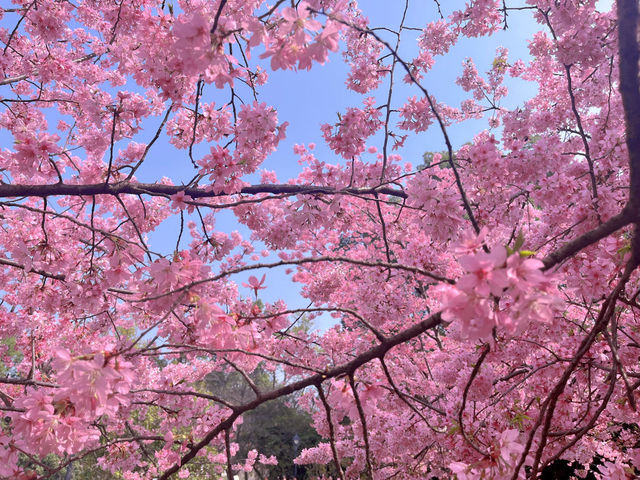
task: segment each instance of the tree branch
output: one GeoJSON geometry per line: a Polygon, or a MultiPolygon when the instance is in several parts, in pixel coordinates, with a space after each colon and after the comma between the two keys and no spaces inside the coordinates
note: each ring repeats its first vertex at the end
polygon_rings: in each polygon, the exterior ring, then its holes
{"type": "Polygon", "coordinates": [[[183,192],[193,198],[211,198],[239,194],[245,194],[252,195],[265,193],[272,194],[307,195],[319,194],[332,195],[365,195],[384,194],[404,198],[409,197],[404,191],[384,186],[358,188],[354,187],[339,188],[326,186],[279,184],[261,184],[244,187],[236,192],[223,192],[217,193],[208,188],[177,185],[149,184],[125,181],[117,183],[83,184],[54,184],[34,185],[0,184],[0,197],[41,197],[66,195],[73,196],[114,195],[129,194],[133,195],[170,196],[179,192],[183,192]]]}
{"type": "Polygon", "coordinates": [[[583,234],[547,255],[542,261],[544,264],[544,270],[548,270],[559,263],[572,256],[584,248],[610,235],[616,231],[632,223],[639,212],[633,212],[628,204],[621,213],[611,218],[596,228],[583,234]]]}
{"type": "Polygon", "coordinates": [[[637,0],[618,0],[617,7],[618,24],[620,84],[619,88],[624,109],[626,129],[626,140],[628,151],[630,167],[630,203],[636,212],[640,207],[640,84],[638,78],[638,62],[640,58],[640,54],[637,37],[637,27],[639,14],[637,0]]]}

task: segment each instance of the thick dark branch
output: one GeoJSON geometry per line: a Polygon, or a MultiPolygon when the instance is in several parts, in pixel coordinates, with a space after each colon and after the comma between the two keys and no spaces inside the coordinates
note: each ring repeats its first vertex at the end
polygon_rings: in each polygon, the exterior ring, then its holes
{"type": "Polygon", "coordinates": [[[637,35],[637,27],[639,16],[637,0],[618,0],[617,5],[619,47],[620,91],[624,108],[626,128],[626,141],[628,149],[630,168],[630,205],[637,211],[640,207],[640,90],[638,64],[640,57],[637,35]]]}
{"type": "Polygon", "coordinates": [[[568,258],[572,256],[584,248],[608,236],[618,230],[633,222],[638,216],[638,212],[633,212],[628,204],[623,211],[591,231],[585,233],[547,255],[543,260],[545,270],[549,269],[568,258]]]}
{"type": "Polygon", "coordinates": [[[108,184],[62,184],[28,185],[0,184],[0,197],[23,197],[72,196],[115,195],[129,194],[136,195],[170,196],[182,191],[193,199],[202,198],[210,198],[238,194],[278,194],[301,195],[319,194],[330,195],[364,195],[385,194],[407,199],[407,194],[401,190],[384,186],[359,188],[355,187],[338,188],[326,186],[279,184],[261,184],[244,187],[238,192],[224,193],[226,192],[216,193],[209,189],[176,185],[150,184],[131,182],[121,182],[108,184]]]}
{"type": "MultiPolygon", "coordinates": [[[[218,26],[219,21],[222,11],[224,7],[227,2],[227,0],[221,0],[217,10],[211,30],[211,35],[215,34],[218,26]]],[[[197,116],[197,112],[196,110],[196,114],[197,116]]]]}

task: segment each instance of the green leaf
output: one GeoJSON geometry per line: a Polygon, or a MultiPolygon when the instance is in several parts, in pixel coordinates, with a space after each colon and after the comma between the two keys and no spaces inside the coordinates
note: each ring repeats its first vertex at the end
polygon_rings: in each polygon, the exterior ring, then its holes
{"type": "Polygon", "coordinates": [[[521,230],[517,235],[513,249],[516,251],[520,250],[524,244],[524,236],[521,230]]]}

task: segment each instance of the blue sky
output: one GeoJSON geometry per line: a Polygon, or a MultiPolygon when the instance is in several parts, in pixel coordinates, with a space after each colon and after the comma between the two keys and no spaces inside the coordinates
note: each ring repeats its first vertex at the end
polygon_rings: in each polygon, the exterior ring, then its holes
{"type": "MultiPolygon", "coordinates": [[[[285,71],[269,72],[269,82],[261,90],[259,99],[277,108],[279,121],[289,121],[286,140],[280,144],[280,148],[263,163],[263,168],[275,171],[283,182],[299,173],[302,167],[298,163],[298,156],[293,154],[293,145],[313,142],[317,144],[315,155],[328,163],[345,161],[333,153],[324,143],[320,129],[321,123],[333,123],[337,121],[337,113],[345,111],[348,106],[361,106],[362,96],[344,88],[348,70],[340,54],[333,54],[325,65],[317,65],[310,71],[285,71]]],[[[435,68],[424,78],[424,84],[439,101],[458,106],[462,100],[468,97],[454,81],[462,70],[462,63],[466,57],[473,57],[480,73],[490,70],[497,46],[508,46],[511,59],[526,58],[528,54],[526,39],[538,28],[527,12],[512,12],[509,17],[510,28],[489,38],[461,40],[446,57],[438,57],[435,68]]],[[[422,134],[411,135],[399,152],[405,160],[417,165],[422,162],[422,154],[426,151],[440,151],[445,149],[441,132],[435,127],[422,134]]],[[[283,271],[268,270],[267,275],[268,289],[261,292],[261,298],[270,302],[282,297],[290,306],[300,307],[306,305],[306,300],[299,297],[297,286],[293,286],[283,271]]],[[[396,28],[400,22],[404,1],[370,0],[361,3],[361,7],[371,19],[371,26],[385,26],[396,28]]],[[[430,21],[438,17],[434,2],[415,2],[407,14],[407,26],[422,28],[430,21]]],[[[473,135],[486,128],[486,121],[469,121],[449,128],[454,147],[473,139],[473,135]]],[[[510,82],[510,93],[505,105],[511,107],[521,103],[536,93],[535,85],[517,80],[510,82]]],[[[173,248],[176,227],[167,222],[153,235],[151,245],[157,248],[168,240],[168,248],[173,248]]],[[[420,93],[418,89],[402,82],[404,75],[402,71],[397,76],[394,89],[395,104],[400,105],[402,100],[420,93]]],[[[399,51],[403,58],[412,59],[417,53],[416,38],[419,32],[407,32],[399,51]]],[[[246,236],[250,233],[235,221],[230,212],[220,214],[217,226],[225,231],[236,229],[246,236]]],[[[385,87],[389,84],[385,79],[378,92],[371,93],[384,103],[387,93],[385,87]]],[[[330,325],[333,320],[325,316],[315,323],[320,329],[330,325]]],[[[381,149],[382,143],[381,135],[368,143],[381,149]]],[[[246,281],[247,274],[237,276],[236,282],[246,281]]]]}
{"type": "MultiPolygon", "coordinates": [[[[327,148],[321,136],[320,124],[337,122],[337,113],[345,111],[348,106],[361,106],[362,96],[346,90],[345,85],[348,69],[339,54],[333,54],[325,65],[317,65],[310,71],[286,71],[269,72],[269,81],[260,91],[259,100],[277,108],[280,122],[289,121],[286,140],[280,143],[280,148],[264,162],[263,168],[276,171],[281,182],[285,182],[299,173],[298,156],[293,154],[293,145],[313,142],[317,144],[315,155],[326,163],[344,162],[327,148]]],[[[423,83],[437,100],[457,107],[463,99],[469,98],[454,81],[462,71],[462,63],[468,56],[473,58],[480,73],[486,72],[491,66],[497,47],[504,46],[509,48],[509,61],[528,58],[527,40],[540,28],[532,19],[529,11],[509,11],[509,29],[499,32],[488,38],[462,40],[444,57],[438,57],[434,69],[425,76],[423,83]]],[[[139,172],[138,180],[154,182],[165,176],[169,177],[177,184],[190,180],[195,173],[185,151],[176,151],[164,137],[151,149],[149,160],[139,172]]],[[[362,0],[359,5],[371,21],[371,26],[398,27],[404,6],[404,0],[362,0]]],[[[435,126],[428,131],[408,138],[400,153],[405,161],[419,165],[424,151],[440,151],[445,149],[442,134],[435,126]]],[[[268,270],[267,275],[269,289],[261,291],[261,298],[267,302],[282,298],[292,307],[306,305],[283,271],[268,270]]],[[[175,246],[179,219],[174,217],[159,227],[150,237],[149,242],[152,250],[170,254],[175,246]]],[[[424,28],[429,22],[438,18],[435,1],[412,1],[405,24],[410,27],[424,28]]],[[[508,80],[509,96],[502,102],[502,106],[512,108],[532,97],[536,91],[535,85],[519,80],[508,80]]],[[[487,127],[486,121],[468,121],[449,128],[449,134],[455,147],[471,140],[475,134],[487,127]]],[[[407,97],[421,94],[417,88],[403,83],[404,72],[398,72],[394,90],[394,104],[399,107],[407,97]]],[[[219,213],[216,228],[226,232],[237,230],[247,239],[251,233],[237,223],[230,212],[219,213]]],[[[403,39],[400,51],[401,58],[409,60],[417,54],[415,39],[419,33],[408,31],[403,39]]],[[[214,86],[206,86],[206,101],[215,100],[218,106],[229,100],[229,90],[216,91],[214,86]]],[[[133,140],[140,142],[149,142],[161,120],[157,118],[147,122],[146,129],[133,140]]],[[[440,2],[445,16],[455,9],[464,8],[464,0],[446,0],[440,2]]],[[[378,91],[370,94],[385,102],[388,77],[378,91]]],[[[18,18],[14,15],[7,15],[1,25],[11,29],[18,18]]],[[[209,152],[209,145],[201,144],[194,149],[196,158],[209,152]]],[[[6,148],[11,148],[11,140],[5,132],[0,132],[0,138],[6,148]]],[[[253,101],[248,91],[238,87],[238,92],[248,102],[253,101]]],[[[382,141],[379,134],[368,143],[381,149],[382,141]]],[[[602,9],[609,8],[613,0],[600,0],[599,4],[602,9]]],[[[249,272],[234,278],[239,284],[248,279],[249,272]]],[[[510,6],[525,6],[524,0],[509,2],[510,6]]],[[[182,248],[186,247],[189,238],[183,238],[182,248]]],[[[259,176],[255,175],[247,181],[258,181],[259,176]]],[[[252,293],[245,289],[242,293],[249,297],[252,293]]],[[[258,59],[258,54],[254,53],[252,63],[258,59]]],[[[53,115],[51,125],[55,125],[57,119],[53,115]]],[[[268,62],[262,62],[268,72],[268,62]]],[[[397,116],[392,122],[392,129],[397,121],[397,116]]],[[[2,87],[6,95],[9,87],[2,87]]],[[[125,147],[123,141],[117,147],[125,147]]],[[[255,272],[259,277],[263,272],[255,272]]]]}
{"type": "MultiPolygon", "coordinates": [[[[285,182],[299,173],[302,167],[298,163],[298,156],[293,154],[293,145],[316,143],[315,156],[328,163],[345,162],[325,145],[320,130],[320,124],[337,122],[337,112],[344,112],[349,106],[360,106],[364,97],[344,88],[349,68],[342,60],[341,54],[332,54],[326,65],[316,65],[309,71],[269,71],[268,83],[260,89],[259,100],[277,108],[279,122],[288,121],[287,136],[276,151],[263,163],[262,167],[276,172],[280,181],[285,182]]],[[[481,75],[490,68],[498,46],[508,46],[511,60],[528,57],[527,40],[538,28],[527,12],[512,11],[508,17],[510,29],[498,33],[489,38],[461,40],[445,57],[438,57],[434,69],[425,76],[423,83],[439,101],[458,106],[462,100],[470,97],[454,82],[462,71],[462,62],[472,56],[481,75]]],[[[188,167],[184,152],[175,152],[169,144],[156,147],[154,158],[140,174],[140,180],[151,181],[158,178],[159,174],[170,176],[176,183],[190,179],[194,171],[188,167]]],[[[306,306],[307,301],[299,296],[297,285],[291,283],[284,269],[266,271],[268,289],[259,292],[262,300],[270,302],[283,298],[291,308],[306,306]]],[[[421,164],[424,151],[440,151],[445,149],[442,134],[436,127],[422,134],[410,136],[402,149],[397,152],[414,165],[421,164]]],[[[361,2],[361,8],[371,20],[371,26],[385,26],[396,29],[399,24],[404,6],[403,1],[369,0],[361,2]]],[[[150,236],[150,246],[157,251],[168,252],[174,249],[178,219],[170,219],[150,236]]],[[[408,11],[406,26],[424,28],[428,22],[438,18],[435,2],[415,2],[408,11]]],[[[471,140],[475,134],[487,127],[486,121],[468,121],[451,127],[449,133],[455,147],[471,140]]],[[[519,80],[509,80],[510,94],[502,104],[507,107],[512,107],[525,101],[536,93],[535,85],[519,80]]],[[[404,72],[400,71],[396,76],[394,91],[394,102],[398,107],[405,98],[420,94],[418,88],[403,83],[404,72]]],[[[222,212],[217,215],[216,228],[226,232],[237,230],[248,239],[250,232],[243,226],[238,224],[230,212],[222,212]]],[[[409,60],[417,54],[416,38],[419,32],[407,32],[400,49],[401,58],[409,60]]],[[[388,79],[384,79],[378,91],[366,94],[386,101],[388,79]]],[[[207,87],[208,94],[218,102],[224,102],[229,98],[228,91],[212,92],[213,87],[207,87]]],[[[316,320],[316,326],[322,330],[336,321],[325,315],[316,320]]],[[[368,143],[382,149],[382,138],[379,134],[368,143]]],[[[251,273],[246,273],[233,278],[239,284],[246,280],[251,273]]],[[[208,152],[209,145],[200,145],[195,151],[203,154],[208,152]]],[[[461,9],[463,2],[455,1],[447,3],[461,9]]],[[[251,291],[241,288],[243,294],[250,297],[251,291]]],[[[259,176],[254,174],[252,181],[259,182],[259,176]]],[[[267,261],[278,260],[272,255],[267,261]]],[[[246,91],[246,101],[252,101],[246,91]]],[[[253,272],[260,277],[263,272],[253,272]]],[[[392,118],[392,126],[398,121],[392,118]]]]}
{"type": "MultiPolygon", "coordinates": [[[[298,163],[298,156],[293,154],[293,145],[313,142],[317,144],[315,155],[328,163],[345,162],[324,144],[320,129],[321,123],[336,123],[338,112],[344,112],[348,106],[360,106],[363,97],[344,88],[348,70],[340,54],[333,54],[325,65],[317,65],[310,71],[284,71],[270,72],[269,82],[261,89],[259,99],[277,108],[279,120],[289,122],[286,140],[280,144],[280,148],[263,163],[263,168],[275,171],[283,182],[299,173],[302,167],[298,163]]],[[[506,45],[510,51],[509,59],[528,58],[527,40],[537,28],[527,12],[514,11],[509,14],[509,29],[484,39],[464,39],[444,57],[438,57],[435,68],[425,77],[423,83],[438,100],[457,107],[464,98],[469,98],[454,81],[462,70],[462,63],[466,57],[473,57],[480,74],[490,69],[497,47],[506,45]]],[[[270,302],[282,298],[292,307],[306,306],[307,301],[297,294],[298,288],[290,282],[283,269],[278,271],[272,269],[266,272],[268,289],[260,292],[263,300],[270,302]]],[[[424,151],[440,151],[445,149],[442,134],[436,127],[419,135],[411,135],[399,152],[405,160],[417,165],[421,164],[424,151]]],[[[400,22],[404,1],[370,0],[361,3],[361,7],[371,19],[371,26],[385,26],[396,28],[400,22]]],[[[407,26],[422,28],[430,21],[438,17],[434,2],[414,2],[407,15],[407,26]]],[[[473,136],[486,127],[486,121],[468,121],[451,127],[449,132],[455,147],[471,140],[473,136]]],[[[511,108],[536,94],[535,85],[519,80],[510,80],[510,94],[503,105],[511,108]]],[[[173,248],[175,236],[175,222],[168,222],[151,236],[151,245],[164,251],[173,248]]],[[[398,107],[403,99],[420,93],[417,88],[403,83],[404,72],[400,71],[395,81],[394,102],[398,107]]],[[[217,227],[225,231],[237,230],[248,238],[249,232],[235,221],[229,211],[218,215],[217,227]]],[[[415,39],[419,32],[408,32],[401,45],[400,55],[407,60],[413,58],[417,52],[415,39]]],[[[374,95],[384,103],[389,79],[385,79],[378,91],[367,95],[374,95]]],[[[335,321],[325,315],[316,321],[317,328],[324,329],[335,321]]],[[[382,138],[379,134],[369,144],[382,148],[382,138]]],[[[234,279],[239,283],[246,280],[250,273],[246,273],[234,279]]],[[[151,178],[159,173],[152,167],[151,178]]],[[[457,5],[462,8],[462,2],[448,2],[457,5]]],[[[220,98],[229,98],[225,91],[220,98]]],[[[249,297],[249,290],[240,290],[249,297]]],[[[185,179],[193,174],[189,169],[185,179]]]]}

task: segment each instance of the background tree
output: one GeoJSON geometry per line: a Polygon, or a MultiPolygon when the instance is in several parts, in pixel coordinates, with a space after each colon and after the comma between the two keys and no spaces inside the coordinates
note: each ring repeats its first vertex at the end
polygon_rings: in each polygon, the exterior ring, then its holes
{"type": "MultiPolygon", "coordinates": [[[[266,402],[243,415],[242,423],[236,428],[234,437],[238,447],[235,458],[243,461],[248,458],[252,450],[258,451],[267,456],[275,456],[278,460],[278,464],[254,468],[261,478],[279,479],[285,477],[294,479],[294,469],[298,478],[309,478],[305,466],[294,467],[293,460],[302,449],[318,446],[320,437],[311,426],[312,418],[308,413],[296,407],[294,398],[280,398],[266,402]],[[293,439],[297,434],[299,445],[294,447],[293,439]]],[[[236,404],[242,404],[251,400],[253,392],[239,372],[225,374],[218,372],[210,372],[205,379],[206,389],[236,404]]],[[[249,375],[255,385],[265,390],[283,386],[273,376],[268,375],[259,367],[249,375]]]]}

